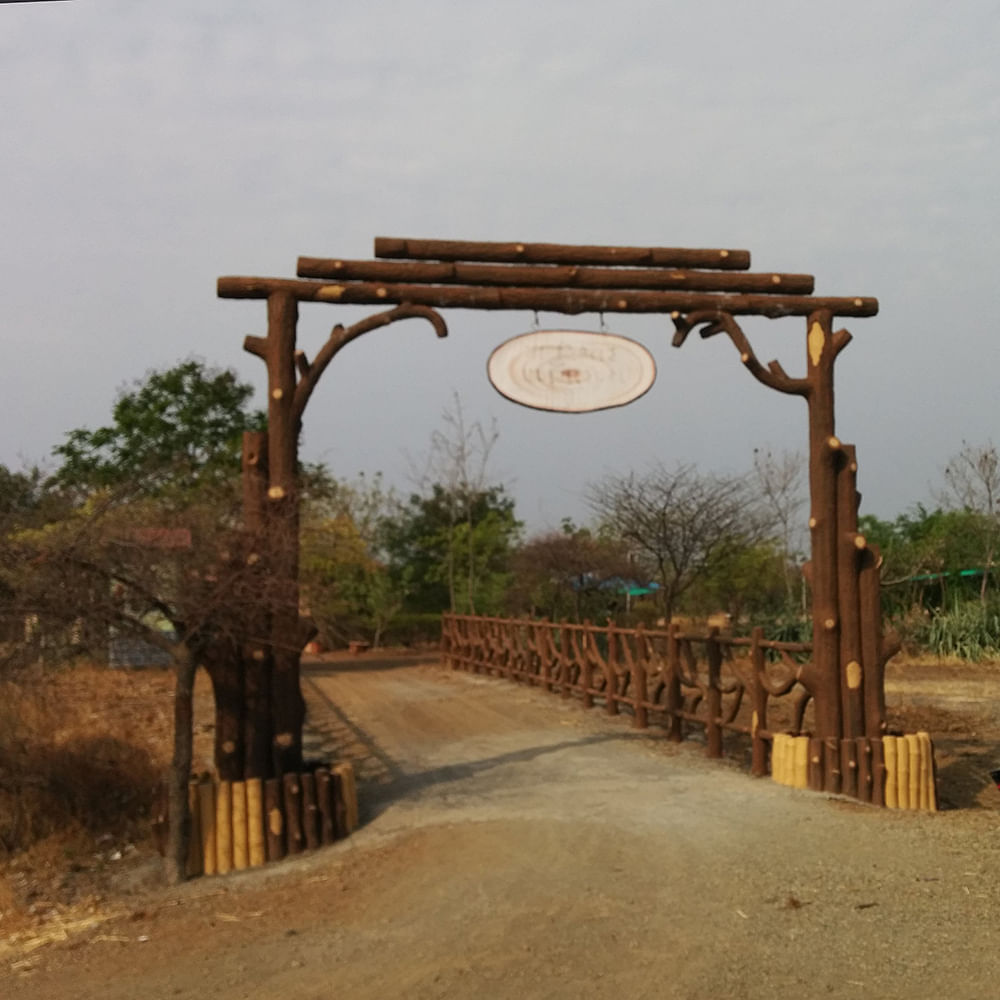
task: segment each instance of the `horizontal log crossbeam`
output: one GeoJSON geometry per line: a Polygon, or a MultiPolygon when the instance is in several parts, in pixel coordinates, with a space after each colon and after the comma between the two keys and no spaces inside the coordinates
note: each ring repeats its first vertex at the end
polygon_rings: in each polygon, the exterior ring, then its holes
{"type": "Polygon", "coordinates": [[[665,313],[677,320],[692,312],[703,317],[757,315],[768,317],[807,316],[821,310],[840,317],[865,317],[877,314],[878,300],[870,297],[814,297],[814,277],[808,274],[748,273],[750,254],[746,250],[595,246],[404,239],[379,236],[374,243],[377,260],[299,257],[296,280],[232,275],[218,279],[218,295],[223,298],[264,299],[282,292],[302,302],[328,302],[349,305],[418,305],[433,308],[542,311],[573,315],[589,312],[610,313],[665,313]]]}
{"type": "Polygon", "coordinates": [[[826,311],[840,317],[866,317],[875,315],[879,309],[877,299],[778,295],[606,289],[564,289],[521,287],[457,286],[359,282],[329,282],[306,280],[227,276],[218,279],[218,297],[234,299],[266,299],[276,293],[288,293],[301,302],[325,302],[356,305],[412,304],[440,308],[460,308],[486,310],[528,310],[575,314],[590,312],[623,313],[715,313],[719,315],[757,315],[772,318],[787,316],[808,316],[817,311],[826,311]]]}
{"type": "Polygon", "coordinates": [[[303,278],[419,284],[457,284],[475,286],[510,286],[562,288],[676,290],[740,293],[751,292],[766,294],[812,294],[816,280],[812,275],[802,274],[723,272],[669,268],[622,268],[545,264],[492,264],[379,260],[374,261],[308,257],[299,257],[296,275],[303,278]]]}
{"type": "Polygon", "coordinates": [[[381,258],[451,261],[461,260],[506,263],[567,264],[678,267],[701,267],[728,270],[747,270],[750,265],[750,252],[745,250],[572,245],[567,244],[409,239],[390,237],[375,237],[375,256],[381,258]]]}

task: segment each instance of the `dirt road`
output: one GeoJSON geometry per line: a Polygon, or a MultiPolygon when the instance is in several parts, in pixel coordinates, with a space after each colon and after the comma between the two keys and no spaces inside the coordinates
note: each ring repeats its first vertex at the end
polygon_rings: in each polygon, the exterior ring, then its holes
{"type": "Polygon", "coordinates": [[[770,998],[982,998],[993,996],[1000,980],[1000,954],[994,945],[1000,890],[1000,824],[992,809],[950,811],[931,816],[879,810],[754,780],[734,766],[705,761],[696,742],[677,747],[540,692],[444,671],[428,664],[360,659],[314,665],[307,682],[314,750],[352,756],[362,778],[364,827],[348,843],[269,870],[192,883],[176,891],[137,889],[124,913],[93,931],[12,962],[0,975],[0,996],[38,998],[285,997],[310,998],[770,998]]]}

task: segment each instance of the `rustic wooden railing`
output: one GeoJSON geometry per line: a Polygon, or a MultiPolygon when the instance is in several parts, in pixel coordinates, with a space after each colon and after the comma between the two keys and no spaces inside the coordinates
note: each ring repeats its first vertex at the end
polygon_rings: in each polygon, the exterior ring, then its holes
{"type": "MultiPolygon", "coordinates": [[[[760,776],[770,773],[774,737],[800,736],[801,755],[800,780],[788,778],[789,769],[782,767],[782,782],[822,790],[841,792],[878,805],[886,805],[886,770],[882,739],[860,738],[845,747],[834,741],[807,737],[813,725],[810,695],[798,678],[813,649],[810,643],[767,640],[762,628],[754,628],[748,637],[731,637],[712,627],[698,632],[675,623],[661,630],[445,614],[442,620],[442,653],[445,666],[533,685],[566,698],[578,698],[587,709],[599,703],[610,716],[629,712],[634,728],[661,727],[669,739],[680,743],[693,728],[703,733],[708,757],[722,758],[728,733],[730,754],[745,755],[749,746],[750,773],[760,776]]],[[[894,794],[887,804],[898,804],[894,794]]]]}

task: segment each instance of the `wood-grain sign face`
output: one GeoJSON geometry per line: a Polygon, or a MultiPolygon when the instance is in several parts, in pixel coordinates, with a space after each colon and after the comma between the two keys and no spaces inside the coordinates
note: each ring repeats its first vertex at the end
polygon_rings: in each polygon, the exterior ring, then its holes
{"type": "Polygon", "coordinates": [[[647,392],[655,380],[655,363],[649,352],[641,345],[624,337],[612,334],[566,330],[540,330],[518,336],[504,343],[494,350],[488,362],[488,375],[495,388],[509,400],[537,409],[561,412],[587,412],[621,406],[633,401],[647,392]]]}

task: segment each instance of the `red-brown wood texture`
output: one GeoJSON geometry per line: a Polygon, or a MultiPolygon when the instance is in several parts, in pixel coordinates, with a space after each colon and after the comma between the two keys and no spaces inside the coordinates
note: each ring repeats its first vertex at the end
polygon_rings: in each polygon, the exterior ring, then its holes
{"type": "Polygon", "coordinates": [[[461,260],[509,263],[525,262],[546,264],[618,265],[715,268],[729,270],[744,270],[750,267],[750,252],[745,250],[575,245],[486,241],[470,241],[376,237],[374,243],[375,257],[451,261],[461,260]]]}
{"type": "Polygon", "coordinates": [[[552,265],[472,264],[446,262],[376,261],[299,257],[297,269],[298,277],[330,280],[409,284],[454,284],[458,285],[668,290],[799,295],[811,295],[815,286],[814,276],[802,274],[729,272],[723,273],[672,268],[620,268],[552,265]]]}
{"type": "Polygon", "coordinates": [[[305,846],[302,816],[302,792],[300,776],[289,772],[282,777],[283,793],[283,800],[285,812],[286,846],[289,855],[301,853],[305,846]]]}
{"type": "Polygon", "coordinates": [[[216,292],[220,298],[243,299],[268,299],[274,295],[283,295],[298,301],[384,306],[394,304],[422,305],[433,308],[460,308],[484,310],[528,310],[554,312],[572,315],[588,312],[620,313],[683,313],[706,312],[734,315],[757,315],[775,318],[786,316],[808,316],[821,309],[838,316],[869,317],[878,312],[877,300],[870,297],[821,297],[781,294],[630,290],[612,289],[435,285],[365,282],[330,282],[245,276],[226,276],[218,279],[216,292]]]}
{"type": "Polygon", "coordinates": [[[285,811],[282,784],[278,778],[271,778],[264,781],[264,796],[265,830],[267,861],[280,860],[285,857],[285,811]]]}
{"type": "Polygon", "coordinates": [[[320,839],[322,844],[332,843],[336,837],[335,806],[333,799],[334,788],[332,783],[330,773],[327,768],[318,768],[315,773],[316,798],[319,815],[320,839]]]}
{"type": "Polygon", "coordinates": [[[319,812],[317,798],[317,787],[314,773],[304,771],[300,778],[302,797],[302,828],[306,849],[314,849],[321,844],[319,826],[319,812]]]}

